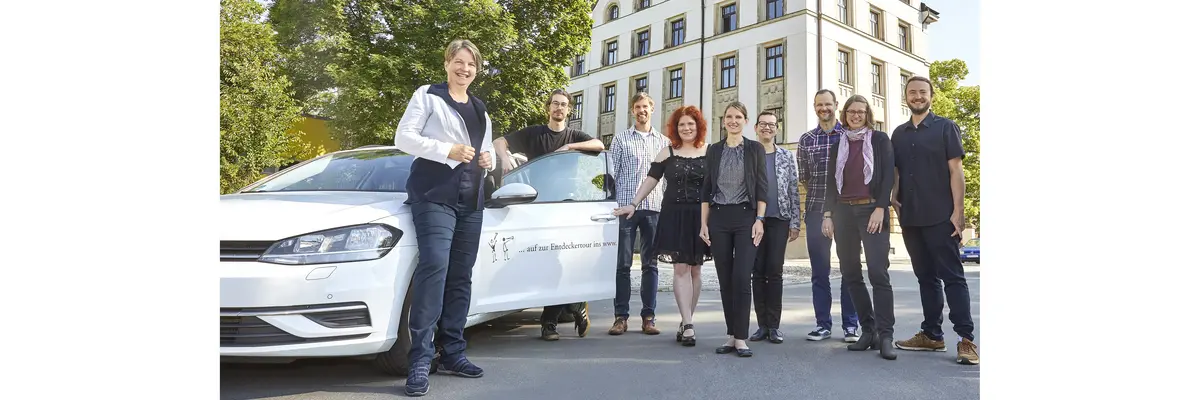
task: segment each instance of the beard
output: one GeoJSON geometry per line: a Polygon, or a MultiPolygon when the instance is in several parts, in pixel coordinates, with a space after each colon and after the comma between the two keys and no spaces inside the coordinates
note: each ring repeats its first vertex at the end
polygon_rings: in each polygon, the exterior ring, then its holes
{"type": "Polygon", "coordinates": [[[926,102],[923,106],[917,107],[914,106],[910,104],[908,106],[913,114],[922,114],[929,110],[930,107],[930,103],[926,102]]]}
{"type": "Polygon", "coordinates": [[[565,120],[565,115],[561,114],[551,114],[550,118],[555,122],[561,122],[565,120]]]}

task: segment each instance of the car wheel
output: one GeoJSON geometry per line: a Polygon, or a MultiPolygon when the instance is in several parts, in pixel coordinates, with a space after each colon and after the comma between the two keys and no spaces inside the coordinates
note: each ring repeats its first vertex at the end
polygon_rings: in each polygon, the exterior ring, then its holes
{"type": "MultiPolygon", "coordinates": [[[[402,306],[403,311],[398,325],[397,338],[393,345],[388,351],[377,354],[374,363],[376,367],[386,374],[397,376],[407,376],[409,370],[408,353],[411,348],[412,339],[409,329],[409,318],[412,296],[407,295],[402,306]]],[[[410,283],[409,291],[406,293],[411,293],[412,288],[410,283]]]]}

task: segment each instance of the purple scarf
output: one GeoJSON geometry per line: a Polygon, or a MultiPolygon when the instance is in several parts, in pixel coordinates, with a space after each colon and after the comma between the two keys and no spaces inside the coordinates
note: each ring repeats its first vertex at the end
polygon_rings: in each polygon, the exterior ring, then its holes
{"type": "Polygon", "coordinates": [[[865,126],[857,130],[848,130],[844,131],[840,138],[838,155],[835,175],[838,193],[842,193],[844,168],[849,156],[849,141],[855,141],[866,140],[863,144],[862,151],[864,159],[864,184],[869,184],[872,177],[873,165],[873,148],[871,140],[873,134],[873,130],[865,126]]]}

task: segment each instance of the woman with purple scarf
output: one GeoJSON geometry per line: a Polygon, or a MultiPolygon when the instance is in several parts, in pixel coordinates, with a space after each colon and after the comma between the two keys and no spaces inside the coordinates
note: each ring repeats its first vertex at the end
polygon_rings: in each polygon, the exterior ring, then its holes
{"type": "Polygon", "coordinates": [[[828,179],[826,206],[822,227],[823,235],[834,239],[844,285],[849,291],[863,331],[860,339],[847,347],[850,351],[878,350],[883,359],[896,360],[896,354],[893,348],[893,336],[895,323],[893,293],[889,277],[890,223],[888,211],[891,190],[895,181],[894,156],[891,141],[885,132],[874,131],[869,124],[875,120],[867,99],[859,94],[847,99],[841,114],[841,123],[846,129],[839,141],[831,145],[828,171],[832,172],[832,179],[828,179]],[[860,251],[865,254],[868,276],[874,293],[869,293],[865,284],[860,259],[860,251]]]}

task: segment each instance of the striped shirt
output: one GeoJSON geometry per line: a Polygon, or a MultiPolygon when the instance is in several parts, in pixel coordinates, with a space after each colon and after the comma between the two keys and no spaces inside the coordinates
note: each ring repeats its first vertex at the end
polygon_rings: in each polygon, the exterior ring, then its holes
{"type": "Polygon", "coordinates": [[[840,123],[836,123],[832,133],[828,134],[823,131],[820,126],[803,134],[800,139],[797,148],[798,168],[800,181],[805,184],[806,192],[805,209],[810,212],[824,212],[827,179],[829,178],[828,163],[831,146],[840,140],[840,136],[844,129],[840,123]]]}
{"type": "MultiPolygon", "coordinates": [[[[670,145],[669,140],[652,127],[648,135],[643,136],[632,127],[615,135],[610,146],[610,165],[611,169],[610,174],[615,178],[618,205],[628,205],[632,203],[638,188],[648,174],[651,164],[662,149],[670,145]]],[[[661,211],[664,184],[660,182],[636,208],[640,210],[661,211]]]]}

